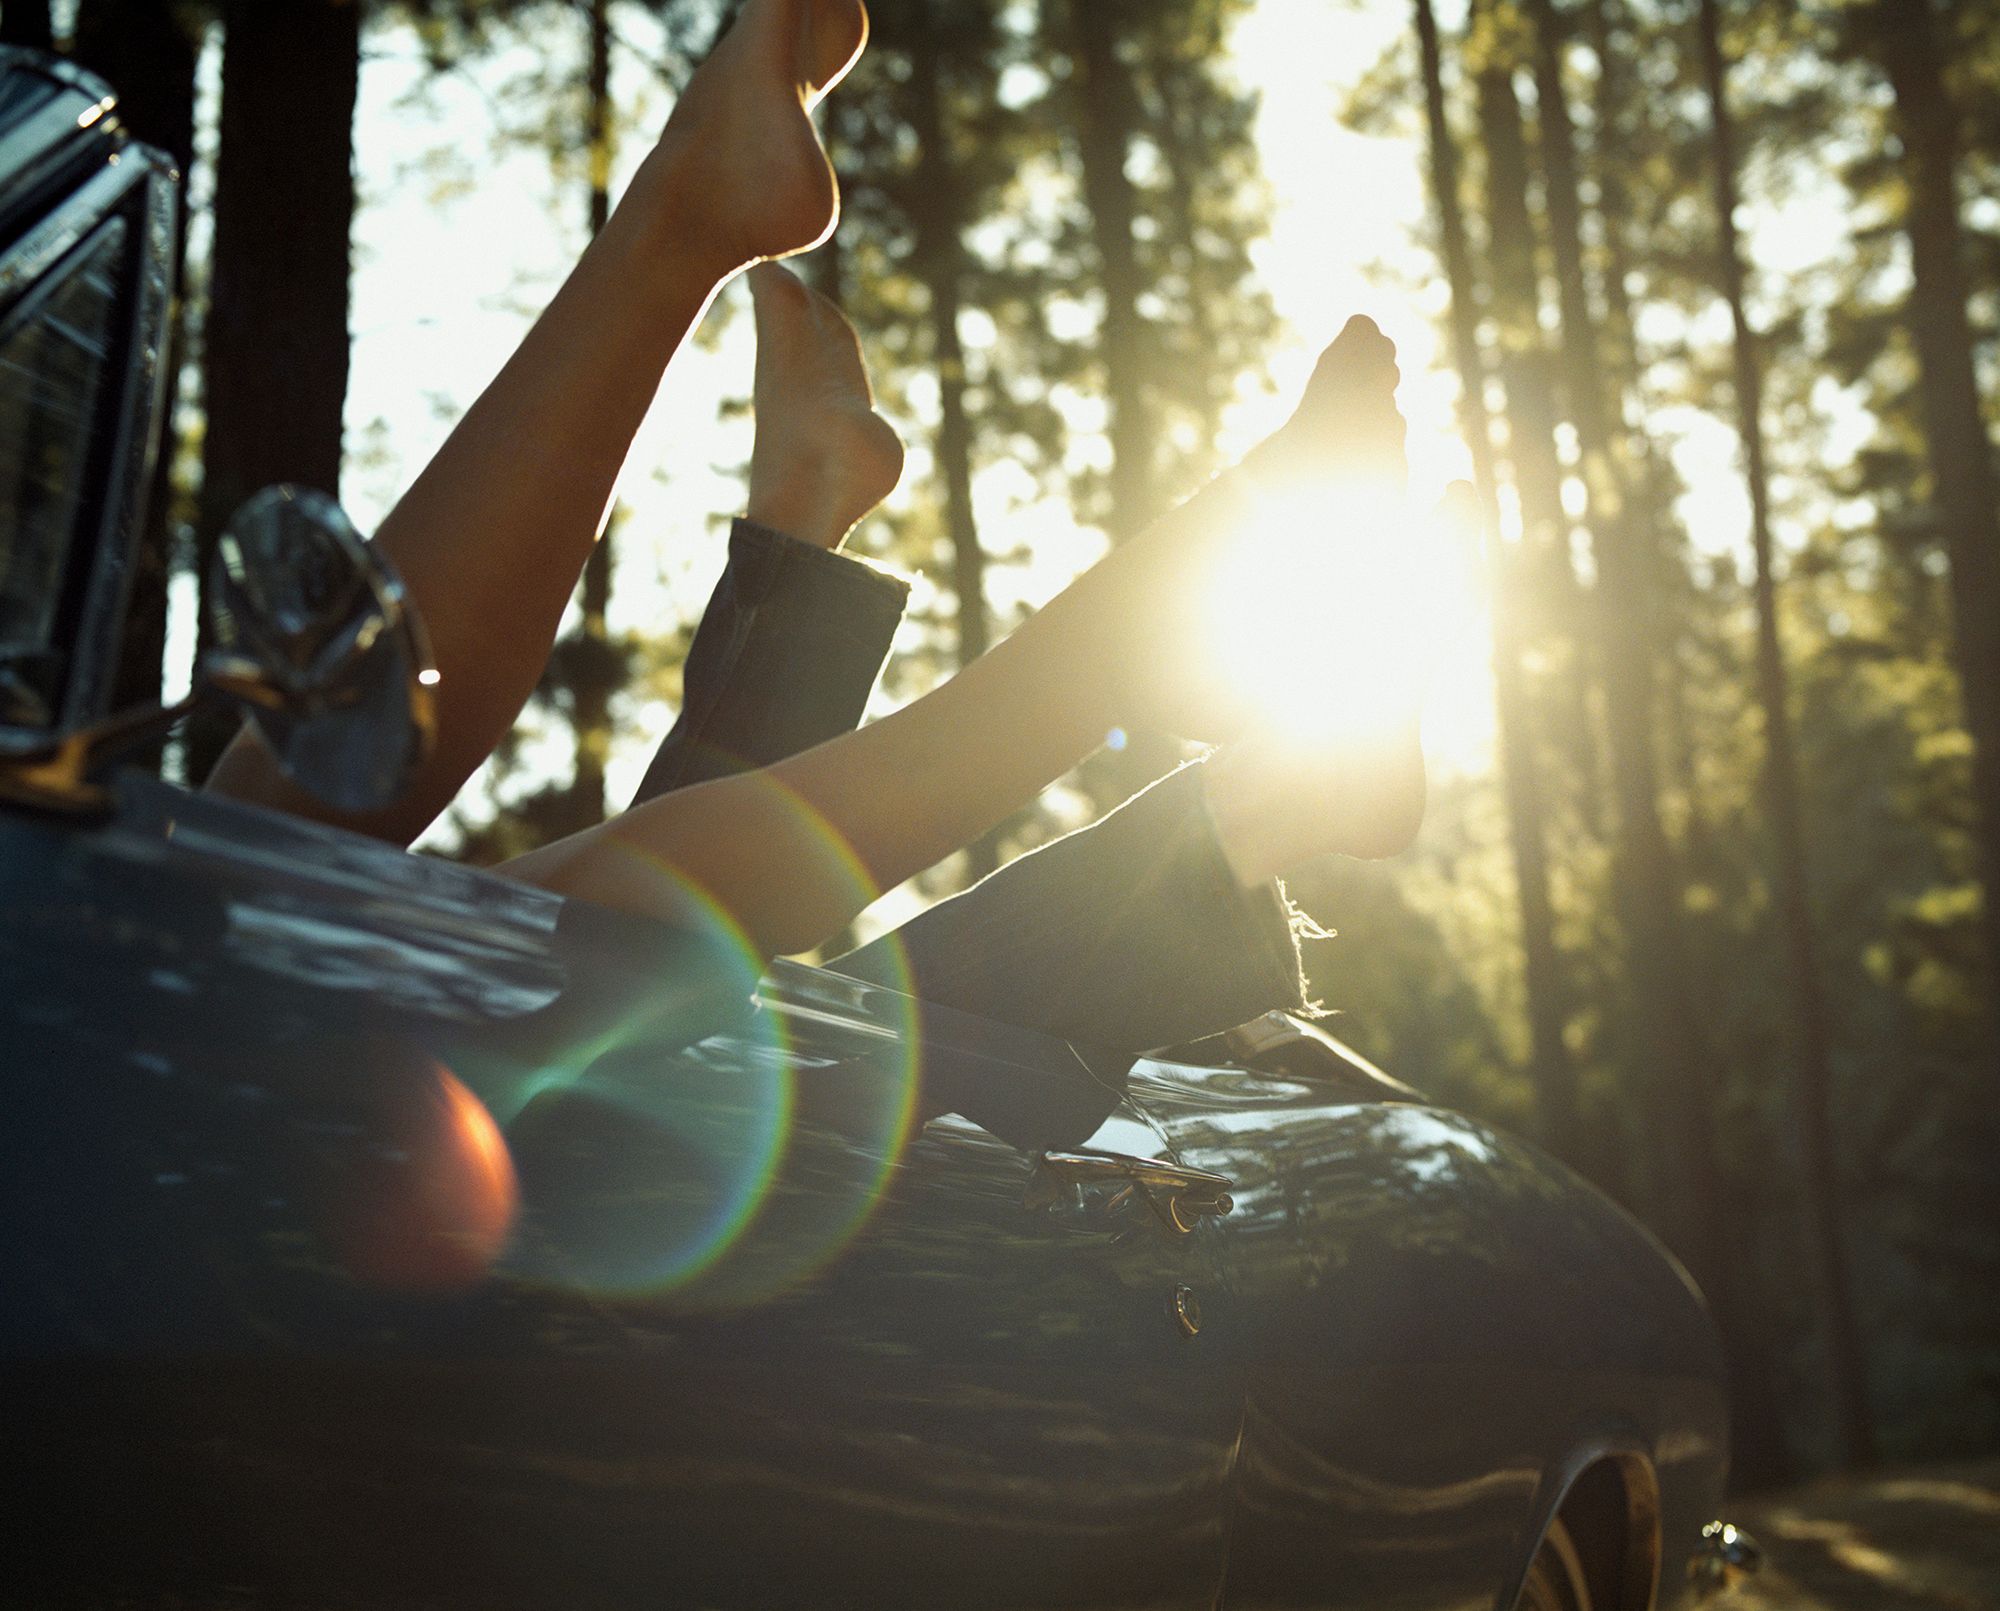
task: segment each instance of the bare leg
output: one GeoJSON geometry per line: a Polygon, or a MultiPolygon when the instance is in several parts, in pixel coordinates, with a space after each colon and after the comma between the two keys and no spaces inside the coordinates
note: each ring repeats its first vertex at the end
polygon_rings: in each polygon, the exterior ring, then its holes
{"type": "Polygon", "coordinates": [[[642,802],[701,781],[766,766],[858,726],[907,598],[907,582],[851,559],[830,557],[857,521],[893,489],[902,465],[902,445],[874,409],[857,339],[837,308],[769,262],[750,272],[757,328],[756,437],[750,472],[749,518],[733,526],[729,539],[730,560],[695,631],[683,666],[681,711],[640,782],[634,801],[642,802]]]}
{"type": "MultiPolygon", "coordinates": [[[[1233,736],[1244,715],[1182,668],[1188,657],[1174,628],[1195,613],[1175,584],[1256,516],[1259,487],[1306,480],[1360,443],[1401,446],[1392,346],[1366,321],[1355,321],[1326,353],[1293,420],[1255,455],[1087,573],[1028,623],[945,686],[882,721],[750,775],[713,781],[639,806],[618,819],[509,864],[516,876],[628,911],[672,913],[687,879],[715,897],[765,955],[802,951],[839,929],[873,896],[975,838],[1097,746],[1112,726],[1134,724],[1233,736]]],[[[1288,794],[1278,760],[1252,741],[1217,814],[1232,865],[1247,883],[1263,876],[1252,865],[1278,849],[1292,862],[1320,852],[1383,855],[1405,843],[1421,813],[1421,759],[1413,779],[1400,749],[1387,766],[1347,765],[1342,789],[1395,796],[1366,809],[1327,811],[1321,798],[1288,794]]]]}
{"type": "MultiPolygon", "coordinates": [[[[838,204],[834,180],[806,113],[857,57],[867,32],[861,0],[750,0],[729,34],[693,79],[626,196],[531,332],[382,526],[377,542],[403,576],[429,628],[440,671],[438,748],[397,806],[346,825],[406,843],[440,811],[514,720],[541,673],[565,604],[598,531],[618,472],[668,361],[722,283],[750,263],[808,248],[830,231],[838,204]]],[[[332,815],[286,783],[259,743],[245,734],[226,753],[211,783],[219,791],[326,819],[332,815]]]]}

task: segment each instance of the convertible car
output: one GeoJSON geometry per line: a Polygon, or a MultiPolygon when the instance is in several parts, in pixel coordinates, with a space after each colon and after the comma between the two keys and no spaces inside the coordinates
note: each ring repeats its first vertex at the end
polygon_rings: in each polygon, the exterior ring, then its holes
{"type": "Polygon", "coordinates": [[[1556,1162],[1388,1077],[1315,1027],[1279,1016],[1136,1063],[788,963],[760,975],[719,926],[651,924],[118,768],[193,703],[242,710],[304,784],[350,806],[390,797],[424,739],[428,674],[420,633],[391,574],[326,499],[288,487],[259,497],[230,528],[210,581],[214,641],[181,705],[133,712],[108,708],[157,418],[177,175],[122,133],[106,87],[59,62],[0,56],[0,1061],[7,1107],[0,1362],[15,1468],[0,1604],[194,1607],[1308,1607],[1644,1611],[1722,1584],[1749,1546],[1719,1522],[1727,1415],[1716,1336],[1688,1277],[1638,1225],[1556,1162]]]}

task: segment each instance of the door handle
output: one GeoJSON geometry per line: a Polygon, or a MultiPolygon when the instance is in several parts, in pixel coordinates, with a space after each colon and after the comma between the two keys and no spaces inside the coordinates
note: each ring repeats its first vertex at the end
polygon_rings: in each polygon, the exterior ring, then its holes
{"type": "Polygon", "coordinates": [[[1024,1205],[1033,1211],[1056,1206],[1080,1187],[1110,1185],[1119,1187],[1107,1206],[1114,1207],[1135,1193],[1144,1199],[1167,1227],[1180,1234],[1190,1233],[1203,1215],[1221,1216],[1233,1210],[1232,1183],[1226,1176],[1157,1159],[1094,1151],[1044,1151],[1038,1157],[1024,1196],[1024,1205]]]}

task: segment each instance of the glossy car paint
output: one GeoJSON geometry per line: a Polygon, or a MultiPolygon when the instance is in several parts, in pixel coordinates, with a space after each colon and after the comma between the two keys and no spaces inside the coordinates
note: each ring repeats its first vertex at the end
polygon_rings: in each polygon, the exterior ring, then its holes
{"type": "MultiPolygon", "coordinates": [[[[1602,1198],[1526,1147],[1388,1086],[1116,1059],[792,966],[760,982],[696,901],[678,928],[641,923],[331,831],[128,776],[105,814],[67,817],[0,803],[0,1069],[11,1104],[0,1203],[9,1226],[0,1330],[16,1483],[1,1603],[412,1606],[1505,1606],[1571,1476],[1605,1454],[1657,1472],[1667,1599],[1722,1477],[1720,1370],[1700,1303],[1665,1256],[1602,1198]],[[1035,1190],[1041,1148],[1164,1157],[1230,1177],[1234,1211],[1181,1236],[1143,1192],[1035,1190]]],[[[86,620],[118,614],[143,431],[129,406],[114,436],[86,620]]],[[[108,639],[80,638],[79,710],[104,686],[108,639]]],[[[125,398],[144,397],[150,357],[130,348],[125,398]]]]}
{"type": "Polygon", "coordinates": [[[1284,1607],[1491,1606],[1494,1561],[1528,1553],[1561,1494],[1552,1490],[1590,1458],[1637,1454],[1659,1476],[1667,1539],[1691,1538],[1713,1512],[1726,1444],[1726,1408],[1714,1335],[1687,1275],[1643,1230],[1559,1164],[1468,1117],[1422,1104],[1342,1101],[1312,1084],[1231,1071],[1154,1067],[1133,1081],[1134,1096],[1161,1124],[1182,1161],[1232,1178],[1236,1208],[1221,1227],[1230,1288],[1217,1310],[1248,1362],[1245,1431],[1237,1470],[1229,1603],[1284,1607]]]}
{"type": "Polygon", "coordinates": [[[42,1568],[113,1594],[250,1585],[340,1604],[1214,1604],[1227,1556],[1231,1605],[1490,1605],[1524,1540],[1543,1474],[1580,1447],[1639,1449],[1659,1466],[1671,1535],[1713,1514],[1723,1413],[1706,1319],[1674,1268],[1631,1224],[1552,1163],[1460,1116],[1410,1103],[1339,1100],[1304,1082],[1143,1062],[1118,1089],[1065,1044],[937,1011],[814,970],[780,968],[753,1009],[726,945],[641,928],[464,870],[134,777],[102,826],[0,816],[0,996],[13,1109],[5,1184],[11,1302],[0,1327],[18,1397],[42,1568]],[[1023,1206],[1036,1146],[1173,1156],[1235,1182],[1234,1212],[1181,1237],[1139,1200],[1023,1206]],[[436,1094],[445,1070],[504,1138],[506,1171],[467,1169],[464,1126],[436,1094]],[[376,1244],[423,1220],[425,1180],[447,1182],[430,1252],[376,1244]],[[506,1238],[481,1241],[482,1190],[507,1202],[506,1238]],[[1185,1336],[1170,1307],[1182,1287],[1199,1301],[1200,1334],[1185,1336]]]}
{"type": "Polygon", "coordinates": [[[925,1592],[948,1604],[1210,1605],[1217,1590],[1242,1385],[1204,1336],[1186,1338],[1168,1308],[1177,1288],[1215,1289],[1204,1237],[1171,1235],[1140,1201],[1027,1209],[1028,1155],[964,1119],[944,1116],[912,1136],[913,1077],[988,1083],[1047,1134],[1143,1157],[1161,1150],[1159,1133],[1061,1045],[932,1012],[913,1031],[902,999],[806,970],[782,969],[753,1012],[727,951],[566,928],[558,903],[528,891],[269,815],[130,780],[116,821],[96,828],[0,817],[0,898],[9,914],[0,984],[14,1108],[5,1185],[11,1303],[0,1330],[27,1421],[40,1567],[108,1594],[252,1587],[347,1604],[878,1604],[925,1592]],[[454,1110],[436,1099],[445,1070],[504,1129],[509,1171],[468,1169],[454,1110]],[[480,1262],[481,1191],[520,1194],[506,1249],[480,1262]],[[393,1243],[424,1212],[439,1212],[442,1255],[393,1243]],[[450,1182],[451,1203],[426,1202],[425,1178],[450,1182]]]}

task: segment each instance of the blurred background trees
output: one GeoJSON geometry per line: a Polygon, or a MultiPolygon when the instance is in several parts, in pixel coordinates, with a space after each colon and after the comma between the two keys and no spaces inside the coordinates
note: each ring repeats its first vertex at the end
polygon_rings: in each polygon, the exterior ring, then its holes
{"type": "MultiPolygon", "coordinates": [[[[1386,290],[1430,317],[1484,531],[1490,743],[1439,774],[1421,847],[1394,865],[1329,865],[1292,892],[1344,936],[1307,952],[1340,1034],[1437,1097],[1528,1131],[1647,1219],[1702,1278],[1728,1333],[1749,1480],[1855,1459],[1991,1447],[2000,1437],[2000,1031],[2000,484],[1992,447],[2000,374],[2000,35],[1989,7],[1918,0],[1431,0],[1284,0],[1286,19],[1337,12],[1392,41],[1381,60],[1314,64],[1350,88],[1346,123],[1403,152],[1418,234],[1339,248],[1380,259],[1386,290]]],[[[799,269],[848,308],[911,458],[902,493],[855,545],[924,576],[883,697],[904,700],[979,654],[1074,571],[1228,459],[1286,337],[1271,297],[1269,143],[1237,43],[1279,0],[876,0],[872,50],[823,116],[846,199],[840,233],[799,269]]],[[[265,481],[409,474],[422,454],[354,412],[348,362],[370,214],[412,219],[486,183],[520,186],[522,231],[550,243],[515,294],[481,293],[517,326],[606,211],[688,73],[729,21],[723,0],[0,0],[0,38],[61,48],[120,86],[127,123],[192,173],[176,344],[179,405],[153,500],[126,691],[135,699],[185,676],[201,561],[234,504],[265,481]],[[371,120],[408,114],[441,131],[425,161],[384,174],[368,155],[371,120]]],[[[611,514],[543,690],[433,849],[491,858],[596,819],[672,712],[675,658],[712,577],[672,566],[701,533],[636,509],[611,514]]],[[[1127,742],[905,899],[934,895],[1067,827],[1180,752],[1156,737],[1127,742]]],[[[221,735],[190,732],[164,764],[198,778],[221,735]]],[[[740,403],[714,454],[743,458],[740,403]]]]}

